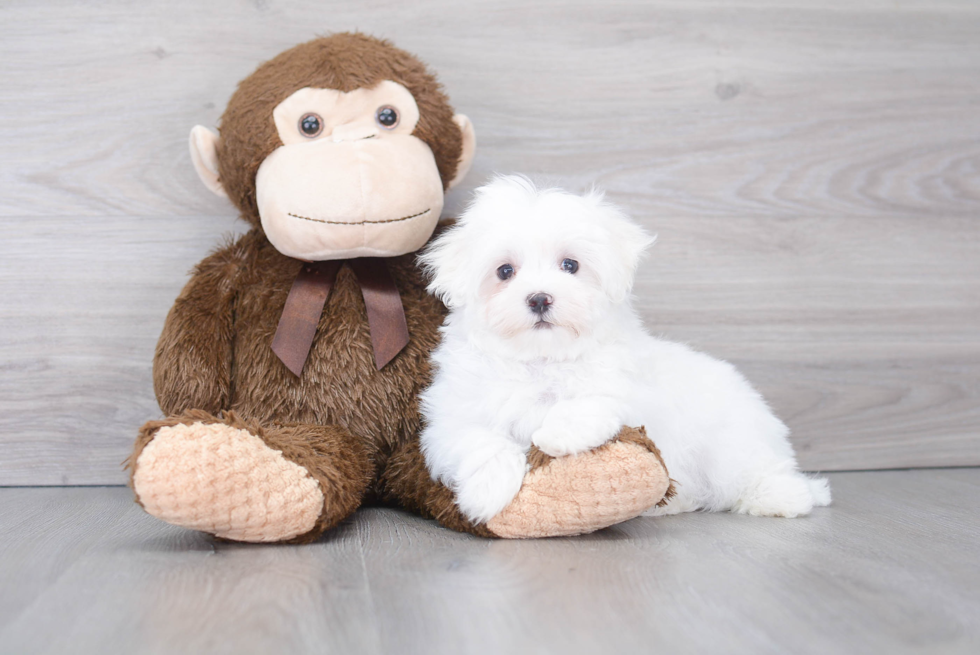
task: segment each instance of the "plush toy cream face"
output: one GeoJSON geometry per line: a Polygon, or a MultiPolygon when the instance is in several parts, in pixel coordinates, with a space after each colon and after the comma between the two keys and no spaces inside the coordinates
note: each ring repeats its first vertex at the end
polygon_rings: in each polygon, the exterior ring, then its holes
{"type": "MultiPolygon", "coordinates": [[[[310,261],[364,257],[392,257],[419,250],[431,236],[443,208],[444,188],[431,147],[413,134],[421,114],[412,93],[402,85],[387,79],[371,87],[347,91],[305,87],[294,92],[273,109],[273,118],[281,145],[263,160],[255,177],[255,195],[262,227],[270,242],[284,255],[310,261]]],[[[201,177],[213,191],[223,191],[216,177],[217,135],[199,126],[191,134],[192,158],[201,177]]],[[[452,118],[463,135],[462,152],[453,185],[465,174],[471,162],[476,139],[467,117],[458,114],[452,118]]]]}
{"type": "Polygon", "coordinates": [[[443,188],[431,148],[412,134],[420,114],[411,92],[393,81],[383,81],[375,87],[344,93],[335,90],[306,88],[298,90],[275,108],[273,116],[282,145],[263,161],[256,179],[256,193],[263,229],[275,248],[290,256],[314,260],[343,257],[372,256],[394,256],[417,250],[429,239],[443,207],[443,188]]]}

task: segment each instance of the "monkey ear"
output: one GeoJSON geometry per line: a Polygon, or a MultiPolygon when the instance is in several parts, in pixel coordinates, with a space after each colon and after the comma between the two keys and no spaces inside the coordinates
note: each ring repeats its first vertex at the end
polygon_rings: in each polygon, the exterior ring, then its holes
{"type": "Polygon", "coordinates": [[[195,169],[204,185],[214,193],[220,196],[228,197],[219,180],[217,154],[216,149],[219,139],[219,135],[203,126],[198,125],[192,129],[189,140],[191,159],[195,169]]]}
{"type": "Polygon", "coordinates": [[[456,186],[463,179],[470,169],[474,157],[476,145],[476,137],[472,122],[464,114],[455,114],[453,120],[459,128],[462,134],[462,144],[461,153],[455,176],[449,184],[450,189],[456,186]]]}

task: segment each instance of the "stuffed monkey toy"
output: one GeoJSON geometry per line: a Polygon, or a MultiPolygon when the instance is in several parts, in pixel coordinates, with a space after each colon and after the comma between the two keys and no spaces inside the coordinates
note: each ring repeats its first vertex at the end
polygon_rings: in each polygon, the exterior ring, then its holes
{"type": "Polygon", "coordinates": [[[380,39],[345,33],[316,39],[277,55],[240,83],[221,120],[220,134],[195,126],[190,141],[193,164],[206,187],[232,201],[252,230],[199,262],[169,313],[154,356],[154,391],[166,418],[143,425],[128,464],[137,501],[149,513],[169,523],[243,542],[310,542],[367,503],[393,505],[433,518],[450,528],[489,537],[517,538],[587,533],[631,518],[666,498],[671,481],[655,447],[640,430],[625,428],[616,439],[593,451],[557,460],[533,451],[524,485],[512,504],[486,524],[472,525],[456,509],[452,491],[431,480],[419,450],[420,420],[417,397],[430,379],[429,354],[437,343],[446,308],[427,291],[413,254],[436,232],[446,191],[465,175],[474,157],[475,135],[469,119],[453,111],[435,78],[418,59],[380,39]]]}

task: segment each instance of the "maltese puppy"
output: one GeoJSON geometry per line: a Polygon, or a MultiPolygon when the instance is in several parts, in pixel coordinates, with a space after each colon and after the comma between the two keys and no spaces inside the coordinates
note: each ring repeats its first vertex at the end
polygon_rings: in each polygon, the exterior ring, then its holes
{"type": "Polygon", "coordinates": [[[626,426],[643,426],[661,451],[678,493],[656,514],[728,510],[755,515],[796,517],[830,501],[828,482],[800,474],[784,423],[774,416],[762,398],[733,366],[682,345],[650,337],[631,304],[631,287],[640,256],[654,240],[597,192],[581,197],[556,189],[538,190],[525,177],[500,177],[480,189],[462,217],[420,256],[432,279],[429,287],[451,310],[442,329],[442,342],[434,352],[435,378],[420,398],[425,424],[420,441],[430,475],[454,490],[460,510],[473,522],[485,522],[505,508],[518,493],[527,469],[526,454],[532,445],[555,457],[580,453],[601,446],[626,426]]]}

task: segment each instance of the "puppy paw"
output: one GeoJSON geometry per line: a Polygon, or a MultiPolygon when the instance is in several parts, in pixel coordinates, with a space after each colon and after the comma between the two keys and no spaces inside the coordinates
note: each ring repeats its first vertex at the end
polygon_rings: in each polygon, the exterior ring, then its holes
{"type": "Polygon", "coordinates": [[[733,512],[758,516],[765,516],[793,518],[809,514],[814,506],[830,504],[829,490],[825,480],[822,488],[813,486],[816,481],[794,472],[771,475],[762,478],[755,486],[743,493],[732,508],[733,512]],[[818,490],[818,497],[813,493],[818,490]]]}
{"type": "Polygon", "coordinates": [[[536,430],[532,435],[532,444],[538,448],[544,453],[553,457],[559,457],[572,453],[570,440],[574,437],[567,432],[557,427],[544,426],[536,430]]]}
{"type": "Polygon", "coordinates": [[[558,457],[582,453],[604,444],[617,434],[621,428],[621,421],[613,416],[592,415],[588,416],[574,415],[578,413],[558,414],[552,410],[541,427],[532,434],[532,444],[549,456],[558,457]]]}
{"type": "Polygon", "coordinates": [[[508,506],[520,490],[526,471],[526,457],[521,451],[508,449],[500,452],[478,467],[468,472],[454,485],[457,505],[463,514],[473,523],[484,523],[499,513],[508,506]]]}

